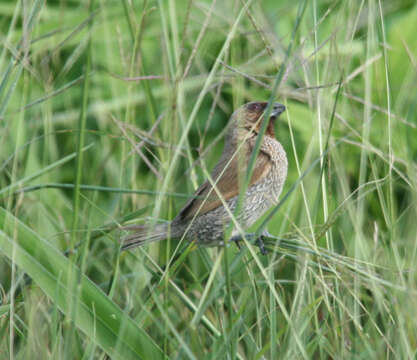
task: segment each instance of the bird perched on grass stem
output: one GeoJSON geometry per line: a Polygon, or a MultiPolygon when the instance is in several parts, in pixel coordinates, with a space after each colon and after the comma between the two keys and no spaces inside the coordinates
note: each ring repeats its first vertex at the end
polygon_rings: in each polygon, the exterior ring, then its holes
{"type": "MultiPolygon", "coordinates": [[[[128,249],[168,238],[183,238],[203,246],[221,246],[225,244],[224,233],[231,220],[230,214],[234,214],[238,201],[240,188],[245,177],[251,155],[263,122],[268,122],[253,168],[252,174],[237,219],[243,229],[248,228],[272,206],[278,203],[278,198],[282,190],[287,174],[287,160],[285,151],[280,143],[275,139],[274,123],[281,113],[285,111],[285,106],[275,102],[269,118],[265,119],[264,113],[268,102],[251,102],[242,106],[233,113],[230,126],[225,138],[224,150],[218,162],[211,173],[211,181],[207,180],[197,190],[171,223],[153,225],[129,226],[124,229],[136,232],[123,239],[123,249],[128,249]],[[225,205],[229,208],[228,212],[225,205]]],[[[236,228],[233,227],[231,241],[241,239],[236,228]]]]}

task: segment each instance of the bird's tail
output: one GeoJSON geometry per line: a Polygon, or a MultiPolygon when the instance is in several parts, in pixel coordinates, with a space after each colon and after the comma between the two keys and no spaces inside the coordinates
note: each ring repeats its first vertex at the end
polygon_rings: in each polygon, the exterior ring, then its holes
{"type": "Polygon", "coordinates": [[[122,246],[122,250],[127,250],[138,246],[142,246],[146,244],[163,240],[169,237],[168,230],[169,232],[169,224],[156,224],[151,226],[145,225],[138,225],[126,226],[121,229],[129,231],[133,231],[135,232],[121,239],[123,244],[122,246]]]}

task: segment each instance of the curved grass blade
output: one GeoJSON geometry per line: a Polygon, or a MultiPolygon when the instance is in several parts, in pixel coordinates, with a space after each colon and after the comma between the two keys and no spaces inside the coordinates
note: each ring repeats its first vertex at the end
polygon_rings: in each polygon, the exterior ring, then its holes
{"type": "MultiPolygon", "coordinates": [[[[0,207],[0,248],[0,252],[13,261],[34,280],[62,312],[66,313],[71,307],[71,303],[77,306],[76,316],[72,320],[76,326],[88,336],[90,340],[98,345],[113,359],[165,359],[162,351],[153,341],[144,330],[137,326],[131,318],[126,314],[99,289],[96,285],[83,274],[79,274],[80,270],[63,255],[42,238],[9,212],[0,207]],[[68,281],[70,271],[81,279],[79,284],[78,299],[73,299],[74,294],[69,291],[74,287],[68,281]],[[123,337],[119,337],[120,331],[123,331],[123,337]],[[16,241],[12,236],[16,231],[16,241]]],[[[71,315],[70,311],[67,315],[71,315]]]]}

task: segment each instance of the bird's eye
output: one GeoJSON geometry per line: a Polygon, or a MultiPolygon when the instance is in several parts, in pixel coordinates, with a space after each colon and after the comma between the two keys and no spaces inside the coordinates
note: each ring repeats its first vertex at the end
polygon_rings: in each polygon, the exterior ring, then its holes
{"type": "Polygon", "coordinates": [[[249,108],[250,108],[251,111],[260,111],[261,109],[261,105],[258,103],[254,103],[252,104],[251,104],[249,108]]]}

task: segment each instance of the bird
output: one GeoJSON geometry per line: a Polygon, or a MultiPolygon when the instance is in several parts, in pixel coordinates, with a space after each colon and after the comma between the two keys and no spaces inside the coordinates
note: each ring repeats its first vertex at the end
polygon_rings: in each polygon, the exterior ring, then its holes
{"type": "MultiPolygon", "coordinates": [[[[211,172],[211,182],[208,178],[195,192],[171,222],[159,224],[126,226],[122,229],[134,232],[122,239],[122,251],[169,238],[183,238],[200,246],[212,247],[225,245],[225,232],[231,221],[230,214],[234,214],[238,201],[240,188],[247,171],[252,153],[255,149],[255,144],[263,122],[267,121],[265,133],[261,141],[259,151],[253,166],[253,171],[241,206],[236,219],[243,229],[247,229],[270,208],[279,203],[279,197],[287,176],[288,163],[286,153],[282,145],[275,137],[275,120],[286,110],[285,106],[279,103],[273,103],[269,118],[265,120],[265,111],[269,102],[253,101],[241,106],[234,111],[230,119],[231,123],[226,133],[222,155],[211,172]]],[[[238,246],[242,238],[237,228],[233,227],[230,238],[230,242],[235,241],[238,246]]],[[[262,253],[266,253],[261,241],[259,246],[262,253]]]]}

